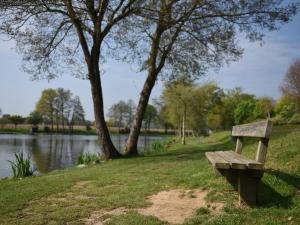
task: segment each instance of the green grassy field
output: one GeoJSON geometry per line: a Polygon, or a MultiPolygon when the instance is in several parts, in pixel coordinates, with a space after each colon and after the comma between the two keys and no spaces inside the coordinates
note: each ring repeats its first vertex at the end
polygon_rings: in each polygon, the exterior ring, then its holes
{"type": "MultiPolygon", "coordinates": [[[[252,208],[237,206],[238,195],[228,183],[221,177],[215,177],[212,168],[208,163],[204,155],[206,151],[232,149],[233,145],[230,140],[230,132],[220,132],[205,138],[188,138],[186,147],[176,141],[163,151],[150,154],[141,157],[113,160],[85,168],[77,168],[61,171],[53,172],[46,175],[18,180],[12,179],[0,181],[0,224],[6,225],[13,224],[84,224],[84,219],[89,217],[95,211],[125,207],[133,210],[123,215],[113,216],[107,224],[112,225],[154,225],[167,224],[152,216],[144,216],[137,213],[134,209],[148,206],[147,196],[152,195],[162,190],[167,190],[176,188],[191,189],[197,188],[208,190],[207,202],[224,202],[224,207],[221,213],[216,215],[207,210],[200,210],[191,218],[185,221],[185,225],[208,224],[300,224],[300,126],[282,126],[274,128],[269,146],[266,167],[266,172],[263,178],[258,207],[252,208]]],[[[254,156],[257,143],[253,140],[249,140],[243,151],[244,155],[254,156]]]]}

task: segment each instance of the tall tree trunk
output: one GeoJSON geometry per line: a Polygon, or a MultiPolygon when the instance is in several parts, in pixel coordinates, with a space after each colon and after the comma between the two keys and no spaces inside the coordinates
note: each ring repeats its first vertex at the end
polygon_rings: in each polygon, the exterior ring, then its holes
{"type": "MultiPolygon", "coordinates": [[[[132,122],[130,131],[128,139],[126,144],[125,151],[125,155],[137,155],[138,153],[137,144],[138,146],[138,140],[140,133],[142,122],[146,108],[148,104],[151,93],[156,81],[158,75],[164,64],[164,60],[162,60],[158,69],[157,66],[157,62],[158,52],[160,41],[161,36],[163,32],[162,24],[160,22],[156,28],[156,29],[152,43],[151,48],[149,60],[149,64],[148,75],[143,87],[140,97],[134,118],[132,122]]],[[[159,20],[163,20],[161,14],[159,20]]]]}
{"type": "Polygon", "coordinates": [[[102,152],[102,157],[105,159],[116,158],[122,155],[116,150],[116,149],[111,140],[111,139],[107,125],[105,121],[103,106],[103,100],[102,89],[99,70],[98,65],[94,65],[91,72],[90,73],[90,80],[92,96],[93,100],[94,110],[96,125],[96,130],[100,144],[102,152]]]}
{"type": "Polygon", "coordinates": [[[157,78],[157,74],[156,70],[151,70],[144,84],[139,101],[137,108],[136,113],[132,122],[132,124],[129,135],[126,145],[125,150],[125,154],[128,155],[137,155],[138,153],[137,144],[138,146],[138,140],[140,133],[142,122],[151,93],[152,90],[155,84],[156,78],[157,78]]]}

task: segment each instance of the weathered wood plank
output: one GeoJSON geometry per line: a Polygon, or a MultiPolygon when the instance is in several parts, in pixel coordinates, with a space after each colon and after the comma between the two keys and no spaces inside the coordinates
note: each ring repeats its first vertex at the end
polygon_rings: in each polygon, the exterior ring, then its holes
{"type": "Polygon", "coordinates": [[[229,163],[224,159],[216,154],[214,153],[216,152],[206,152],[205,154],[209,162],[216,168],[225,169],[229,169],[230,167],[229,163]]]}
{"type": "Polygon", "coordinates": [[[238,184],[239,202],[240,205],[243,200],[247,205],[251,206],[255,206],[257,202],[258,188],[260,182],[260,178],[255,178],[243,173],[240,173],[238,179],[238,184]]]}
{"type": "Polygon", "coordinates": [[[239,154],[243,153],[242,152],[242,141],[241,137],[238,137],[236,143],[236,147],[235,152],[239,154]]]}
{"type": "Polygon", "coordinates": [[[244,162],[238,159],[234,158],[231,157],[233,156],[228,155],[227,151],[218,151],[214,153],[218,155],[222,158],[228,162],[229,162],[231,168],[235,169],[239,169],[244,170],[242,169],[247,169],[247,164],[244,162]]]}
{"type": "Polygon", "coordinates": [[[231,157],[239,160],[245,163],[249,169],[262,170],[264,168],[264,164],[248,158],[233,151],[227,151],[226,153],[231,157]]]}
{"type": "Polygon", "coordinates": [[[272,123],[270,120],[266,120],[266,121],[259,122],[246,124],[241,125],[233,126],[232,132],[232,136],[247,137],[252,137],[269,138],[271,131],[272,127],[272,123]]]}
{"type": "Polygon", "coordinates": [[[268,143],[269,139],[263,138],[259,141],[257,152],[256,155],[256,161],[257,161],[264,164],[265,162],[266,157],[267,153],[268,143]]]}

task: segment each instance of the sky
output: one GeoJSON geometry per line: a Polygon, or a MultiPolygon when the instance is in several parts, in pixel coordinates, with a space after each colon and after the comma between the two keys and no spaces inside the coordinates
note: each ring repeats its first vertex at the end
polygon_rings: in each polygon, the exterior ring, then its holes
{"type": "MultiPolygon", "coordinates": [[[[260,43],[251,43],[243,39],[240,40],[240,44],[244,51],[243,57],[238,61],[225,66],[217,72],[211,71],[197,82],[202,83],[213,81],[226,90],[236,87],[241,87],[245,92],[261,96],[269,96],[278,99],[281,95],[279,87],[288,68],[296,59],[300,59],[300,16],[299,14],[288,24],[284,24],[279,31],[265,33],[264,43],[261,47],[260,43]]],[[[94,119],[92,100],[89,81],[85,80],[80,80],[68,75],[62,75],[58,78],[49,82],[45,80],[41,81],[31,81],[30,76],[21,70],[22,58],[14,49],[15,45],[14,41],[6,41],[4,36],[0,36],[0,108],[4,114],[17,114],[26,116],[33,111],[42,91],[47,88],[56,88],[61,87],[71,90],[73,94],[79,96],[86,112],[86,118],[90,120],[94,119]]],[[[107,72],[102,76],[105,112],[107,112],[110,106],[120,100],[125,100],[132,99],[137,103],[145,78],[145,73],[136,73],[137,69],[134,66],[112,60],[109,60],[105,66],[107,72]]],[[[151,99],[159,97],[163,88],[163,83],[159,80],[151,95],[151,99]]]]}

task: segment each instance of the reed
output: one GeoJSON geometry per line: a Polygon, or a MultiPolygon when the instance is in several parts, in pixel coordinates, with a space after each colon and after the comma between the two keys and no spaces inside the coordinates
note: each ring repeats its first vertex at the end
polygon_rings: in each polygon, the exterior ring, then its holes
{"type": "Polygon", "coordinates": [[[15,160],[13,161],[9,161],[10,164],[13,172],[13,176],[17,178],[24,177],[32,176],[34,171],[33,170],[31,167],[31,163],[30,156],[28,156],[26,157],[23,152],[19,152],[21,153],[15,153],[15,160]]]}

